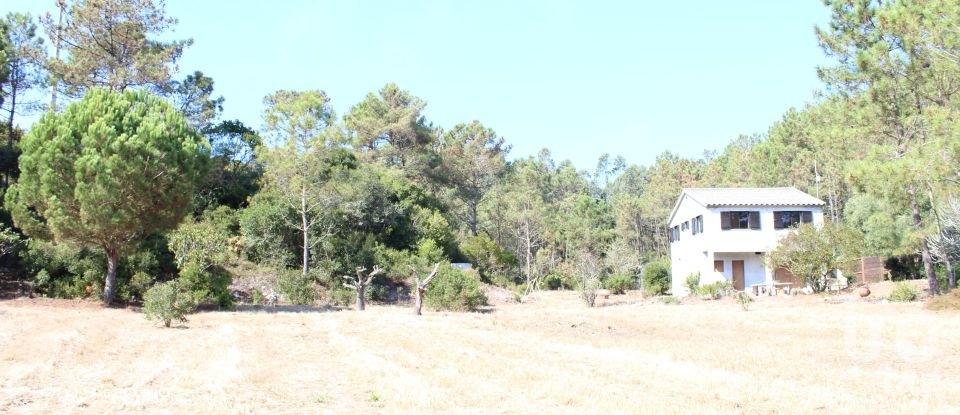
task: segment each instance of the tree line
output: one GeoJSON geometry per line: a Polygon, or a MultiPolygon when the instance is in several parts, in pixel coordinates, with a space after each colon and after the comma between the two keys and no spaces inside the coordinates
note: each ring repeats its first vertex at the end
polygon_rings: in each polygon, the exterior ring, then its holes
{"type": "MultiPolygon", "coordinates": [[[[175,67],[192,40],[161,41],[176,22],[154,0],[58,0],[53,10],[38,19],[20,13],[8,13],[0,27],[0,106],[6,116],[0,171],[5,197],[3,241],[4,260],[32,281],[33,290],[46,295],[72,297],[102,295],[105,301],[141,299],[155,283],[176,280],[199,301],[228,306],[237,298],[230,281],[248,263],[271,271],[274,281],[241,294],[255,297],[275,288],[290,302],[351,301],[343,283],[360,281],[358,268],[377,268],[364,295],[375,300],[399,299],[418,289],[409,278],[425,274],[437,263],[470,262],[478,272],[470,275],[447,265],[438,269],[436,283],[474,290],[480,280],[515,290],[519,298],[536,289],[573,288],[583,284],[583,274],[644,285],[637,277],[652,264],[661,269],[669,252],[667,217],[683,187],[748,186],[794,186],[824,199],[830,223],[856,234],[858,253],[893,257],[909,276],[924,275],[934,292],[956,286],[952,265],[958,258],[957,198],[960,152],[958,102],[960,79],[960,10],[950,1],[827,0],[831,21],[816,30],[816,39],[834,63],[817,69],[826,89],[803,108],[790,109],[763,134],[737,137],[724,148],[693,159],[665,151],[650,166],[631,165],[622,157],[603,155],[592,170],[579,170],[569,161],[556,161],[546,148],[536,155],[509,159],[510,146],[500,134],[476,120],[442,127],[428,120],[426,101],[392,83],[370,93],[340,116],[323,90],[277,91],[264,98],[263,121],[220,119],[225,100],[214,93],[214,80],[197,70],[178,80],[175,67]],[[31,113],[45,114],[25,132],[17,127],[16,118],[31,113]]],[[[647,284],[647,288],[661,293],[670,284],[647,284]]]]}

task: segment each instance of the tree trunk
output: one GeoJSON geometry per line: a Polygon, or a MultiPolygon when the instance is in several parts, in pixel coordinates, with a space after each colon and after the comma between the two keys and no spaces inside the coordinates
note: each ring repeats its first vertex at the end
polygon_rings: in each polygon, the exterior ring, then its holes
{"type": "Polygon", "coordinates": [[[301,198],[301,213],[303,237],[303,255],[302,272],[305,277],[309,273],[309,232],[306,201],[306,187],[302,187],[301,198]]]}
{"type": "Polygon", "coordinates": [[[422,305],[425,288],[415,287],[415,307],[414,309],[415,315],[420,316],[421,314],[422,305]]]}
{"type": "MultiPolygon", "coordinates": [[[[940,292],[936,276],[932,257],[930,253],[927,237],[923,237],[921,241],[921,254],[924,265],[925,274],[928,280],[930,295],[939,295],[940,292]]],[[[910,203],[913,222],[916,229],[920,230],[922,227],[922,221],[918,205],[916,199],[916,194],[915,189],[911,188],[907,191],[910,196],[910,203]]]]}
{"type": "MultiPolygon", "coordinates": [[[[10,104],[10,111],[7,126],[8,124],[7,139],[7,155],[8,157],[12,155],[14,136],[14,117],[16,105],[17,91],[17,82],[11,82],[11,90],[9,94],[10,104]]],[[[5,172],[3,176],[3,188],[5,189],[9,187],[10,177],[10,172],[5,172]]]]}
{"type": "Polygon", "coordinates": [[[108,305],[112,304],[116,293],[117,279],[118,258],[119,256],[117,252],[113,250],[108,249],[106,250],[107,258],[107,272],[105,280],[103,298],[104,304],[108,305]]]}
{"type": "Polygon", "coordinates": [[[948,285],[951,290],[957,288],[957,284],[955,271],[951,260],[947,257],[944,261],[945,263],[948,280],[948,285]]]}
{"type": "Polygon", "coordinates": [[[365,307],[365,295],[364,297],[366,285],[358,284],[356,290],[356,311],[364,311],[365,307]]]}
{"type": "MultiPolygon", "coordinates": [[[[59,62],[60,57],[63,22],[63,15],[66,7],[65,0],[57,0],[58,12],[58,24],[56,30],[56,35],[54,40],[55,58],[59,62]]],[[[60,78],[60,74],[52,74],[51,91],[51,102],[49,111],[54,114],[57,110],[57,99],[58,87],[60,78]]]]}
{"type": "Polygon", "coordinates": [[[469,216],[468,225],[472,236],[478,236],[478,223],[477,202],[469,202],[469,216]]]}

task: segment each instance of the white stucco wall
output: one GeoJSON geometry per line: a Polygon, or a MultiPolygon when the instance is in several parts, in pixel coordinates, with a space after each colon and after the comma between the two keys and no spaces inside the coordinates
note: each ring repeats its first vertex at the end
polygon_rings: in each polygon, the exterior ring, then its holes
{"type": "Polygon", "coordinates": [[[722,277],[713,272],[713,261],[723,259],[725,263],[723,278],[729,281],[732,277],[731,259],[745,260],[745,287],[767,281],[773,275],[766,271],[763,262],[763,254],[774,250],[780,239],[790,232],[790,230],[774,230],[774,211],[812,211],[814,225],[821,226],[824,220],[822,208],[814,206],[794,207],[736,207],[706,208],[684,194],[677,208],[676,213],[669,224],[671,228],[690,220],[699,215],[704,215],[703,234],[692,235],[692,227],[681,231],[679,240],[671,243],[672,294],[677,295],[688,295],[685,282],[688,275],[700,273],[702,285],[718,280],[722,277]],[[721,212],[728,211],[760,211],[761,230],[739,229],[722,230],[720,224],[721,212]]]}

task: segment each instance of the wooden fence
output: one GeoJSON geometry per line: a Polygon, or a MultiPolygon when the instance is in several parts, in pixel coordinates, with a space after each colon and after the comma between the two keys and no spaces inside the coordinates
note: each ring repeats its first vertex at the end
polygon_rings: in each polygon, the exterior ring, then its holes
{"type": "Polygon", "coordinates": [[[875,257],[861,257],[856,273],[859,277],[860,282],[865,283],[869,283],[880,282],[890,278],[889,273],[884,264],[885,258],[883,257],[873,256],[875,257]]]}

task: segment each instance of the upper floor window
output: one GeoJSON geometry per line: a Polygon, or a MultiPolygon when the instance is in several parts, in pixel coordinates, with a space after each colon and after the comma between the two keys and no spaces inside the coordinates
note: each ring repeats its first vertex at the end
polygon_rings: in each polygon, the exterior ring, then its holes
{"type": "Polygon", "coordinates": [[[809,211],[774,211],[774,225],[775,229],[787,229],[796,226],[801,223],[813,223],[813,213],[809,211]]]}
{"type": "Polygon", "coordinates": [[[682,223],[681,227],[681,231],[685,231],[689,229],[689,221],[686,221],[682,223]]]}
{"type": "Polygon", "coordinates": [[[731,211],[729,212],[721,212],[721,230],[738,229],[746,229],[757,230],[761,229],[760,218],[760,211],[731,211]]]}
{"type": "Polygon", "coordinates": [[[670,242],[674,242],[679,241],[680,237],[680,230],[679,226],[674,226],[674,227],[670,229],[670,231],[669,238],[670,242]]]}
{"type": "Polygon", "coordinates": [[[703,233],[703,215],[693,218],[691,226],[692,230],[692,234],[696,235],[699,234],[703,233]]]}

